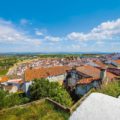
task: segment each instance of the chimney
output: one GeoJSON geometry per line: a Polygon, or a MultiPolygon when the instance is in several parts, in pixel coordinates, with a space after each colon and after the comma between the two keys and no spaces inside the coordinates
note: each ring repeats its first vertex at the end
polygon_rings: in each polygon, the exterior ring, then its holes
{"type": "Polygon", "coordinates": [[[106,74],[107,72],[107,68],[103,69],[101,69],[100,78],[102,82],[103,83],[107,84],[108,83],[108,79],[106,74]]]}
{"type": "Polygon", "coordinates": [[[103,82],[106,78],[106,69],[101,69],[100,76],[100,78],[103,82]]]}

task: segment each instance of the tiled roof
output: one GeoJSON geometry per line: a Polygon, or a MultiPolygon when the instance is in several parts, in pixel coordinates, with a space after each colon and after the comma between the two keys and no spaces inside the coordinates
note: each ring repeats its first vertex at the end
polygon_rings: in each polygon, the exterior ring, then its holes
{"type": "Polygon", "coordinates": [[[81,79],[76,83],[79,84],[89,84],[94,81],[99,80],[98,78],[83,78],[85,79],[81,79]]]}
{"type": "Polygon", "coordinates": [[[100,67],[104,69],[106,68],[106,66],[103,62],[99,61],[92,61],[100,67]]]}
{"type": "Polygon", "coordinates": [[[2,76],[4,77],[0,77],[0,83],[8,81],[8,77],[6,76],[2,76]]]}
{"type": "Polygon", "coordinates": [[[116,68],[116,66],[112,64],[108,64],[108,68],[116,68]]]}
{"type": "Polygon", "coordinates": [[[67,70],[72,69],[70,67],[66,66],[56,66],[54,67],[46,68],[32,69],[27,69],[25,72],[25,80],[28,81],[32,80],[36,78],[46,78],[50,76],[55,76],[60,75],[65,73],[66,71],[67,70]]]}
{"type": "MultiPolygon", "coordinates": [[[[80,84],[88,84],[95,80],[99,80],[100,78],[101,69],[96,68],[92,66],[86,65],[84,66],[78,67],[77,70],[81,72],[90,76],[92,77],[90,78],[86,78],[82,79],[77,83],[80,84]]],[[[115,78],[117,78],[117,74],[116,76],[115,74],[110,72],[110,71],[107,70],[106,75],[108,79],[109,77],[109,80],[111,80],[115,78]]]]}
{"type": "Polygon", "coordinates": [[[120,69],[114,68],[108,68],[107,71],[114,74],[118,76],[120,76],[120,69]]]}
{"type": "Polygon", "coordinates": [[[94,78],[100,78],[100,71],[101,73],[100,69],[94,67],[89,65],[86,65],[78,67],[76,69],[81,72],[90,76],[94,78]]]}
{"type": "Polygon", "coordinates": [[[118,75],[112,74],[112,73],[107,71],[106,76],[111,80],[118,77],[116,76],[118,75]]]}
{"type": "Polygon", "coordinates": [[[118,64],[120,64],[120,59],[116,59],[118,60],[116,60],[112,61],[118,64]]]}

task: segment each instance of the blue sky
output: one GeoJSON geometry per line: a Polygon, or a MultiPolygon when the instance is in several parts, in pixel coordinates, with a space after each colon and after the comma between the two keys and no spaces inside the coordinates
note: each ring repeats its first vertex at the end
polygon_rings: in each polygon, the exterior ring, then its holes
{"type": "Polygon", "coordinates": [[[95,52],[99,51],[100,52],[120,52],[120,0],[0,0],[0,52],[95,52]]]}

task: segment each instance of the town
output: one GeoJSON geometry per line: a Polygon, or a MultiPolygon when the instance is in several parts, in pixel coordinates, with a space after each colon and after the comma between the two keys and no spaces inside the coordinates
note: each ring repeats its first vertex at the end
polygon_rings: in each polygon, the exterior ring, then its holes
{"type": "Polygon", "coordinates": [[[11,94],[23,94],[28,97],[29,97],[30,91],[31,86],[34,84],[34,81],[38,81],[44,79],[45,79],[52,83],[58,83],[59,85],[64,87],[70,96],[74,104],[76,104],[83,96],[87,94],[92,90],[103,89],[100,87],[104,85],[106,86],[116,81],[118,82],[120,79],[120,54],[116,53],[112,54],[102,54],[83,56],[82,57],[79,55],[75,56],[61,57],[63,58],[55,57],[56,58],[51,57],[45,58],[35,57],[35,59],[27,60],[23,60],[22,62],[18,62],[14,63],[10,68],[9,66],[8,72],[0,77],[0,89],[6,91],[7,91],[11,94]]]}
{"type": "Polygon", "coordinates": [[[0,0],[0,120],[120,120],[120,0],[0,0]]]}
{"type": "Polygon", "coordinates": [[[109,54],[111,55],[106,55],[90,57],[85,57],[81,58],[78,56],[73,57],[75,56],[64,58],[44,58],[25,62],[18,64],[20,63],[17,63],[10,68],[6,74],[0,78],[1,88],[5,89],[9,88],[9,92],[16,92],[20,90],[21,90],[25,92],[27,91],[23,89],[24,84],[28,84],[33,81],[31,80],[42,78],[46,78],[50,80],[48,81],[55,81],[60,83],[63,84],[68,77],[69,75],[70,77],[75,79],[71,80],[72,84],[74,81],[76,86],[76,82],[78,83],[85,84],[94,82],[92,81],[96,81],[96,82],[104,79],[104,77],[110,81],[114,80],[115,79],[119,79],[120,72],[119,67],[120,69],[120,54],[109,54]],[[71,73],[75,73],[73,71],[73,68],[76,68],[76,70],[74,70],[76,75],[71,75],[71,73]],[[74,76],[78,76],[77,78],[74,76]],[[103,72],[104,70],[104,74],[103,72]]]}

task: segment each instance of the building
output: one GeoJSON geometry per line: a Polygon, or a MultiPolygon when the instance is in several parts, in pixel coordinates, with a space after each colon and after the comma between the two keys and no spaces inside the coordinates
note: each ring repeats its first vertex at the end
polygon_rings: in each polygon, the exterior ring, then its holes
{"type": "Polygon", "coordinates": [[[24,80],[25,80],[24,83],[24,91],[27,92],[29,87],[32,83],[33,80],[36,79],[45,78],[52,82],[52,81],[57,82],[61,81],[60,82],[60,83],[65,79],[66,75],[66,71],[71,69],[70,67],[66,66],[57,66],[53,67],[45,68],[31,69],[33,68],[28,69],[25,71],[24,80]]]}
{"type": "Polygon", "coordinates": [[[97,68],[89,65],[83,65],[85,66],[76,67],[76,69],[72,69],[67,72],[66,79],[64,81],[65,85],[67,89],[72,90],[74,89],[76,94],[79,96],[83,95],[88,92],[91,88],[96,88],[100,87],[102,83],[105,83],[106,84],[111,81],[117,78],[118,76],[114,73],[109,70],[109,71],[106,69],[97,68]]]}
{"type": "Polygon", "coordinates": [[[0,83],[2,83],[8,81],[8,77],[6,76],[2,76],[4,77],[0,77],[0,83]]]}
{"type": "Polygon", "coordinates": [[[4,77],[0,77],[0,89],[3,89],[4,85],[3,82],[4,84],[7,80],[8,82],[8,77],[6,76],[2,76],[4,77]]]}
{"type": "Polygon", "coordinates": [[[12,79],[8,80],[4,82],[0,83],[2,84],[2,89],[9,92],[10,93],[15,93],[19,91],[22,91],[23,87],[23,80],[21,79],[12,79]]]}

